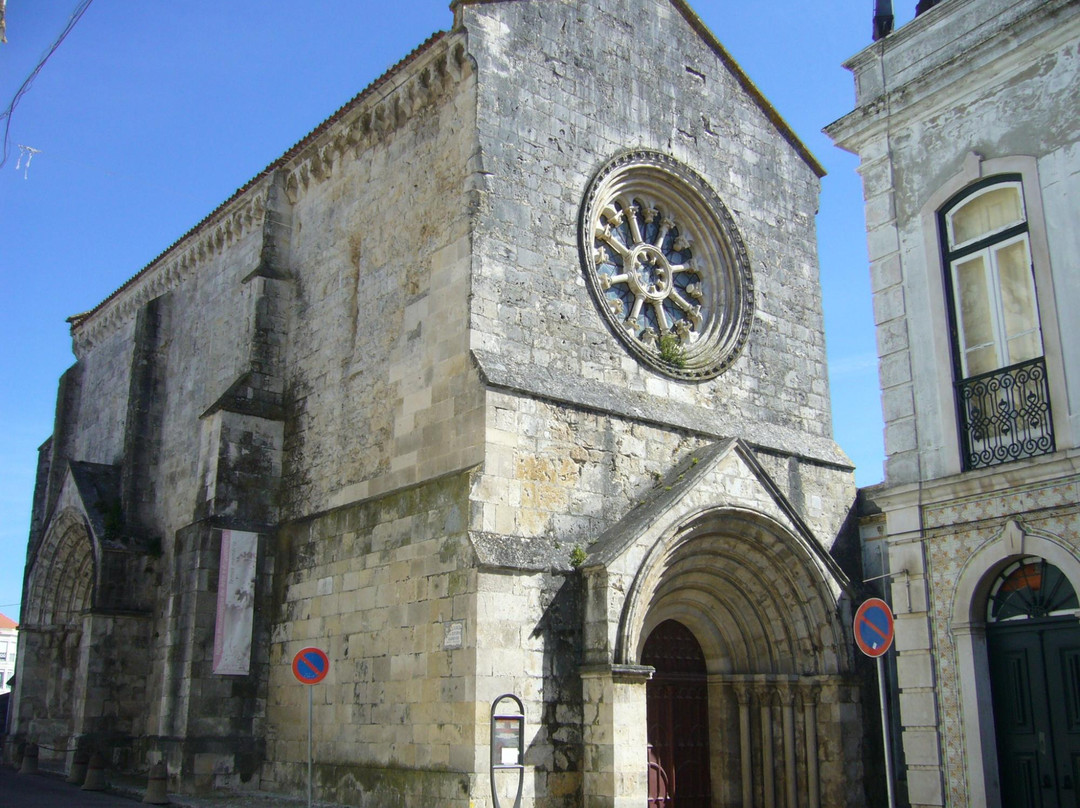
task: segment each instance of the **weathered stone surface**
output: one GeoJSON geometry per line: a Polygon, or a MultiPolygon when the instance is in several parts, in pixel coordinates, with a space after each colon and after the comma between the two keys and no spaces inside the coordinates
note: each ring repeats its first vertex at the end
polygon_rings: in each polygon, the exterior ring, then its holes
{"type": "MultiPolygon", "coordinates": [[[[315,788],[319,797],[356,805],[489,807],[490,709],[495,698],[513,692],[525,706],[525,801],[535,808],[640,805],[645,798],[648,700],[640,645],[665,618],[683,620],[707,652],[711,737],[739,734],[735,684],[754,683],[766,704],[800,695],[799,719],[775,711],[776,749],[795,749],[783,786],[808,790],[813,766],[826,804],[859,806],[863,797],[842,785],[861,776],[860,713],[842,621],[851,572],[840,568],[854,493],[849,459],[832,440],[814,226],[821,169],[689,9],[669,0],[563,3],[456,2],[454,29],[429,41],[263,172],[121,290],[72,324],[78,362],[65,378],[34,516],[39,545],[63,548],[72,595],[64,611],[63,653],[85,652],[90,636],[68,613],[98,605],[90,582],[100,530],[78,532],[87,508],[63,475],[72,460],[117,470],[133,551],[130,579],[139,581],[146,704],[128,709],[115,749],[165,760],[175,791],[245,787],[298,792],[306,785],[306,698],[314,696],[315,788]],[[703,180],[722,201],[747,250],[743,300],[754,299],[749,340],[736,361],[717,378],[693,383],[637,358],[611,331],[584,282],[578,221],[589,180],[623,150],[644,148],[703,180]],[[229,618],[221,547],[224,530],[254,534],[258,550],[250,592],[251,655],[248,673],[216,673],[214,649],[229,618]],[[293,678],[292,657],[308,645],[324,649],[331,667],[311,692],[293,678]]],[[[740,760],[750,767],[756,795],[776,776],[753,750],[714,741],[713,778],[726,806],[744,803],[740,760]]],[[[17,732],[76,732],[70,708],[34,719],[25,708],[17,732]]],[[[58,681],[88,695],[81,712],[96,717],[110,698],[63,665],[58,681]]],[[[29,571],[43,630],[50,621],[49,572],[29,571]]]]}

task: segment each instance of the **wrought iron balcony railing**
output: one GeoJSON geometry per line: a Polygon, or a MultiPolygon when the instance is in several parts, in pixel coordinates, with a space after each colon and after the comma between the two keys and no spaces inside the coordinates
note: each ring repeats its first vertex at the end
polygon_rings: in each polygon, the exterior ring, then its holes
{"type": "Polygon", "coordinates": [[[1045,359],[1039,358],[963,380],[956,384],[964,469],[971,470],[1055,452],[1055,444],[1045,359]]]}

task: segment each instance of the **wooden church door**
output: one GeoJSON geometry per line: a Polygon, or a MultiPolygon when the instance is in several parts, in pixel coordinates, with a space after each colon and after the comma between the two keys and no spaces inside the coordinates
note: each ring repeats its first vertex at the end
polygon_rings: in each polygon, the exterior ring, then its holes
{"type": "Polygon", "coordinates": [[[1005,571],[992,591],[987,637],[1003,806],[1037,806],[1041,808],[1080,808],[1080,628],[1074,615],[1078,603],[1072,587],[1057,568],[1038,558],[1027,558],[1005,571]]]}
{"type": "Polygon", "coordinates": [[[710,808],[708,695],[704,655],[697,640],[687,628],[677,621],[669,620],[656,627],[646,640],[641,662],[657,669],[647,686],[647,710],[649,757],[649,808],[710,808]]]}

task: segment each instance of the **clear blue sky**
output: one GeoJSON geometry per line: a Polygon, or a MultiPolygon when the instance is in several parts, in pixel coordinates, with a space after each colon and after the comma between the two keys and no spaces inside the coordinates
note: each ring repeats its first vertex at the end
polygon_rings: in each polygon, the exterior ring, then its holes
{"type": "MultiPolygon", "coordinates": [[[[0,175],[0,422],[6,427],[0,445],[0,611],[18,619],[37,448],[51,433],[58,376],[74,361],[65,318],[93,307],[347,100],[434,32],[452,25],[447,0],[308,0],[300,3],[275,0],[95,0],[17,106],[11,120],[11,151],[0,175]],[[28,169],[19,162],[18,143],[39,149],[28,169]]],[[[856,463],[860,486],[881,481],[882,434],[861,195],[855,158],[836,149],[819,130],[852,108],[853,82],[840,63],[869,44],[874,0],[782,0],[748,3],[737,0],[690,0],[693,7],[830,173],[823,182],[818,229],[836,439],[856,463]]],[[[0,106],[5,106],[64,27],[79,0],[7,0],[7,44],[0,45],[0,106]]],[[[911,18],[915,0],[897,0],[898,25],[911,18]]]]}

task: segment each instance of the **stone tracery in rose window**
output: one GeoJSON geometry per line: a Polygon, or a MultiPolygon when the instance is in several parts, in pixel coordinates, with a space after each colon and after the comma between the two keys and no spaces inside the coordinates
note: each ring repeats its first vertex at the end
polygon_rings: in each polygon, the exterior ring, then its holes
{"type": "Polygon", "coordinates": [[[654,346],[662,335],[672,334],[683,344],[688,343],[693,333],[699,332],[702,324],[702,281],[695,269],[689,239],[681,233],[675,220],[658,205],[648,200],[623,197],[611,201],[601,212],[602,227],[596,233],[596,267],[600,288],[605,291],[610,311],[629,333],[646,345],[654,346]]]}
{"type": "Polygon", "coordinates": [[[613,332],[641,362],[667,375],[689,381],[715,378],[734,362],[748,338],[753,318],[753,280],[746,251],[730,213],[702,177],[674,159],[658,152],[643,150],[621,154],[605,165],[592,181],[583,205],[580,236],[584,268],[590,289],[613,332]]]}

